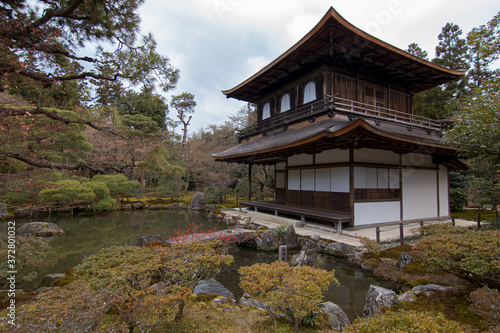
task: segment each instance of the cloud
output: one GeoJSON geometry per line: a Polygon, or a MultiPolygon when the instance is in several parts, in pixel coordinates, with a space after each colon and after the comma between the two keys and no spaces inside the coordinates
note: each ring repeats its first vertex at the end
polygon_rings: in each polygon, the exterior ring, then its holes
{"type": "Polygon", "coordinates": [[[236,114],[246,103],[226,99],[221,90],[230,89],[245,80],[284,52],[310,31],[332,5],[347,21],[362,29],[372,33],[378,38],[402,49],[415,41],[433,57],[438,35],[445,24],[451,22],[458,24],[465,33],[491,19],[498,10],[497,0],[423,0],[419,1],[391,0],[384,1],[362,0],[353,1],[337,0],[316,0],[312,1],[294,0],[169,0],[148,0],[141,9],[143,32],[151,31],[158,43],[159,52],[169,57],[173,65],[180,69],[181,77],[177,89],[170,94],[178,94],[185,91],[193,93],[198,104],[192,122],[191,131],[213,124],[223,123],[229,114],[236,114]]]}

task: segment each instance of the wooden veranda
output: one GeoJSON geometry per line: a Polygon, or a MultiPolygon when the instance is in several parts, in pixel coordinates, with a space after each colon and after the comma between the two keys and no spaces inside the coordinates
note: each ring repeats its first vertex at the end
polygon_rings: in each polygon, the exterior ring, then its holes
{"type": "Polygon", "coordinates": [[[297,207],[287,206],[282,203],[274,201],[252,201],[248,202],[242,202],[241,204],[257,211],[274,213],[275,216],[279,216],[280,213],[299,217],[304,224],[306,218],[310,218],[326,222],[332,223],[337,231],[341,231],[342,227],[342,223],[351,223],[353,218],[353,217],[347,214],[336,212],[312,209],[297,207]]]}

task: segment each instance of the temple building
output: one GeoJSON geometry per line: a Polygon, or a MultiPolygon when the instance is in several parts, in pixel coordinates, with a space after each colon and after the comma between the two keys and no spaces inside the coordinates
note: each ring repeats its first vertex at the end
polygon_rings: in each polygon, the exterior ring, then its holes
{"type": "Polygon", "coordinates": [[[466,72],[447,69],[409,54],[370,35],[352,25],[331,8],[318,24],[296,44],[264,68],[237,86],[223,92],[227,97],[253,103],[257,106],[258,120],[256,125],[239,131],[239,144],[231,149],[211,155],[219,162],[254,164],[275,165],[275,193],[273,201],[251,201],[251,195],[245,205],[253,209],[278,215],[290,215],[333,223],[338,228],[417,220],[442,218],[450,216],[449,193],[449,171],[466,168],[457,156],[457,149],[443,144],[444,123],[413,114],[412,98],[414,94],[450,81],[458,80],[466,72]]]}

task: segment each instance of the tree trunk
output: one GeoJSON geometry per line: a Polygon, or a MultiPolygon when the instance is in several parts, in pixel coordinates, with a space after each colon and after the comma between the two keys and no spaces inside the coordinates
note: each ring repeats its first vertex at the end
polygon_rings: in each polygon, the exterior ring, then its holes
{"type": "Polygon", "coordinates": [[[492,200],[492,206],[491,210],[497,210],[498,206],[498,199],[497,197],[493,197],[492,200]]]}

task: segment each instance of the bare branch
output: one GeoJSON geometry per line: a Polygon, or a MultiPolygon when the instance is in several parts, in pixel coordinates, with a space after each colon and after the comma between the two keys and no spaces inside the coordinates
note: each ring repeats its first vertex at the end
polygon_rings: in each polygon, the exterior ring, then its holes
{"type": "Polygon", "coordinates": [[[45,168],[61,170],[70,170],[68,171],[83,169],[87,169],[93,171],[97,173],[106,173],[106,171],[111,170],[121,173],[129,166],[119,167],[108,165],[102,168],[94,166],[84,162],[81,162],[76,164],[72,164],[56,163],[45,161],[36,160],[17,153],[7,153],[1,153],[0,156],[11,158],[18,160],[35,167],[40,168],[45,168]]]}

